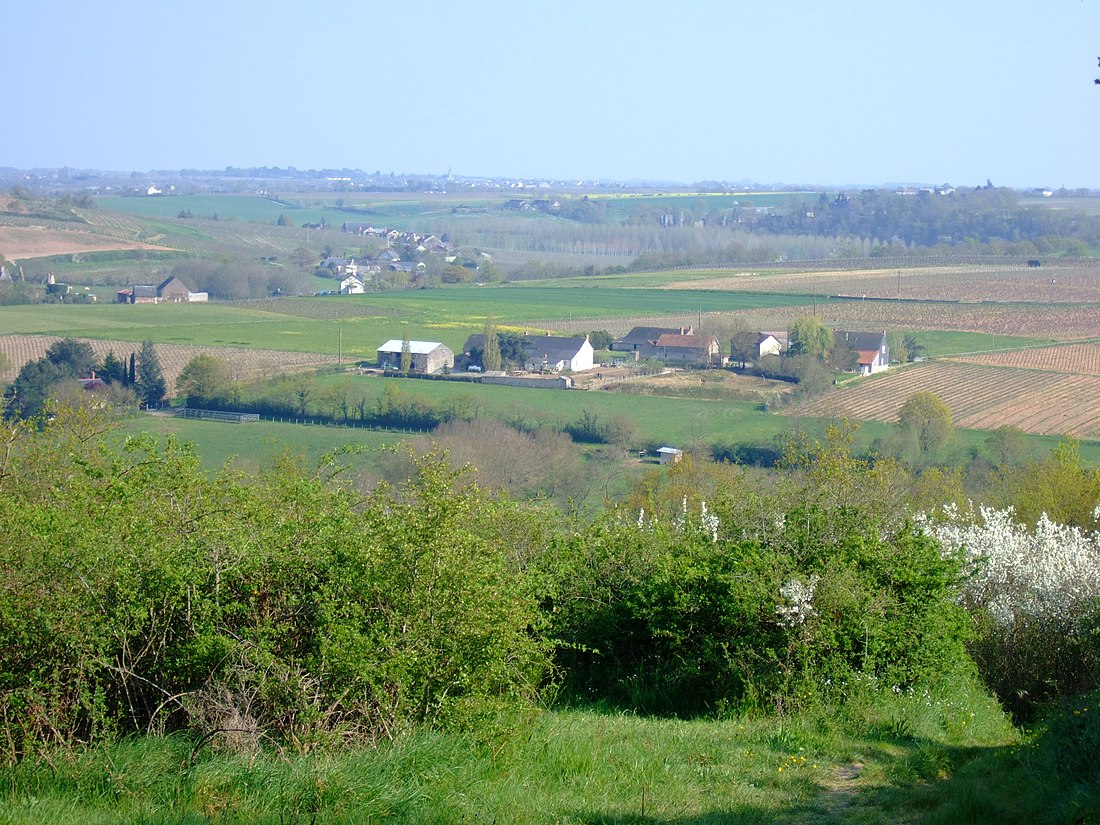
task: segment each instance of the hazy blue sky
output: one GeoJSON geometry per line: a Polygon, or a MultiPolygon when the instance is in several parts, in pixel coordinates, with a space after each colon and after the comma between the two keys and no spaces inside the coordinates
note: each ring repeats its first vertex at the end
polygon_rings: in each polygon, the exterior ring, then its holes
{"type": "Polygon", "coordinates": [[[884,0],[675,0],[355,2],[66,0],[7,3],[3,16],[5,64],[0,76],[0,166],[138,170],[243,166],[348,167],[370,171],[586,179],[751,180],[763,183],[875,184],[890,182],[1100,187],[1100,88],[1091,81],[1100,74],[1100,0],[894,1],[884,0]]]}

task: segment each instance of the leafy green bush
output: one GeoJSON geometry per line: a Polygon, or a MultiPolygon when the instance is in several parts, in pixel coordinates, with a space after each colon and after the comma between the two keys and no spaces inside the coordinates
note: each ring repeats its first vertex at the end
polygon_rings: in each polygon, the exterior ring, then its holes
{"type": "Polygon", "coordinates": [[[105,448],[93,412],[63,413],[39,433],[29,426],[14,432],[11,455],[0,468],[0,650],[0,738],[7,760],[44,747],[102,740],[121,732],[189,728],[246,749],[269,737],[305,748],[324,737],[380,736],[412,723],[445,724],[487,701],[532,699],[550,667],[536,594],[494,522],[508,522],[521,534],[525,525],[509,503],[491,501],[473,486],[459,485],[437,456],[423,460],[414,479],[400,488],[379,490],[366,502],[287,461],[255,480],[224,473],[208,479],[190,448],[145,437],[130,441],[122,452],[105,448]]]}
{"type": "Polygon", "coordinates": [[[897,689],[932,682],[968,666],[963,643],[968,631],[964,613],[954,600],[959,564],[942,556],[937,543],[907,526],[888,531],[859,511],[847,507],[792,509],[767,534],[756,538],[727,537],[722,520],[702,507],[690,513],[685,500],[684,512],[675,520],[611,519],[575,536],[562,551],[566,571],[552,605],[555,632],[563,643],[558,653],[568,688],[578,698],[600,700],[649,712],[691,714],[753,707],[783,709],[808,701],[842,698],[857,685],[869,682],[897,689]]]}

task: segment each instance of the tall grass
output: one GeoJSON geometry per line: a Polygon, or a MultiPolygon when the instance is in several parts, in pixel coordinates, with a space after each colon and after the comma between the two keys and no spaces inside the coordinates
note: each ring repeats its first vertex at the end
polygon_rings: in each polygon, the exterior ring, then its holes
{"type": "Polygon", "coordinates": [[[644,718],[598,711],[532,711],[491,717],[466,730],[444,733],[415,730],[372,748],[298,755],[273,751],[243,757],[179,737],[134,739],[104,748],[0,770],[0,821],[15,823],[346,822],[457,823],[461,822],[556,823],[661,823],[835,821],[894,822],[917,806],[948,809],[966,794],[955,782],[944,783],[945,797],[930,797],[923,787],[982,755],[1007,760],[1016,746],[1015,735],[996,705],[970,684],[920,695],[873,694],[839,712],[821,710],[794,717],[684,721],[644,718]]]}

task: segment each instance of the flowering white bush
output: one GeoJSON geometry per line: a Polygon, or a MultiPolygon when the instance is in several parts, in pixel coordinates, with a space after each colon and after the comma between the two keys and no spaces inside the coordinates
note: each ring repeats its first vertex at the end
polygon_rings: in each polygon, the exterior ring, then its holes
{"type": "Polygon", "coordinates": [[[795,627],[803,625],[814,613],[813,600],[814,594],[819,577],[813,573],[806,582],[798,578],[792,578],[780,587],[780,595],[788,603],[776,605],[775,611],[781,625],[788,627],[795,627]]]}
{"type": "MultiPolygon", "coordinates": [[[[706,500],[700,502],[700,513],[697,527],[710,537],[712,542],[717,542],[720,526],[720,520],[717,515],[708,511],[706,500]]],[[[694,527],[690,518],[689,508],[687,496],[683,496],[681,507],[681,512],[672,520],[672,525],[676,530],[681,532],[690,527],[694,527]]],[[[648,528],[652,529],[657,523],[657,517],[651,517],[647,520],[644,508],[640,508],[636,522],[636,526],[639,530],[648,528]]]]}
{"type": "Polygon", "coordinates": [[[1050,521],[1044,513],[1032,530],[1017,523],[1012,508],[1003,510],[981,507],[979,521],[966,518],[953,507],[946,511],[947,521],[923,520],[924,529],[941,542],[945,553],[962,553],[965,564],[963,598],[970,605],[986,608],[998,623],[1006,627],[1012,626],[1018,618],[1061,619],[1073,614],[1089,600],[1100,598],[1100,539],[1096,534],[1050,521]]]}

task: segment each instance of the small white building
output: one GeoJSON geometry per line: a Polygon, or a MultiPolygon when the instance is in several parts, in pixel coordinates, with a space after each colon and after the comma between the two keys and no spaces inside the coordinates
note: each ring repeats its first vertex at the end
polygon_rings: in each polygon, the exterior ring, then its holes
{"type": "Polygon", "coordinates": [[[761,358],[766,355],[780,355],[786,349],[787,333],[759,332],[757,342],[757,357],[761,358]]]}
{"type": "Polygon", "coordinates": [[[524,367],[527,371],[541,372],[561,372],[567,370],[576,372],[594,369],[594,350],[587,336],[580,337],[535,336],[528,335],[524,337],[525,352],[524,367]]]}
{"type": "Polygon", "coordinates": [[[365,285],[363,280],[356,274],[350,274],[340,281],[339,292],[341,295],[362,294],[365,292],[365,285]]]}
{"type": "Polygon", "coordinates": [[[677,463],[682,459],[683,451],[679,449],[667,446],[664,446],[657,449],[656,451],[660,460],[660,464],[664,465],[677,463]]]}

